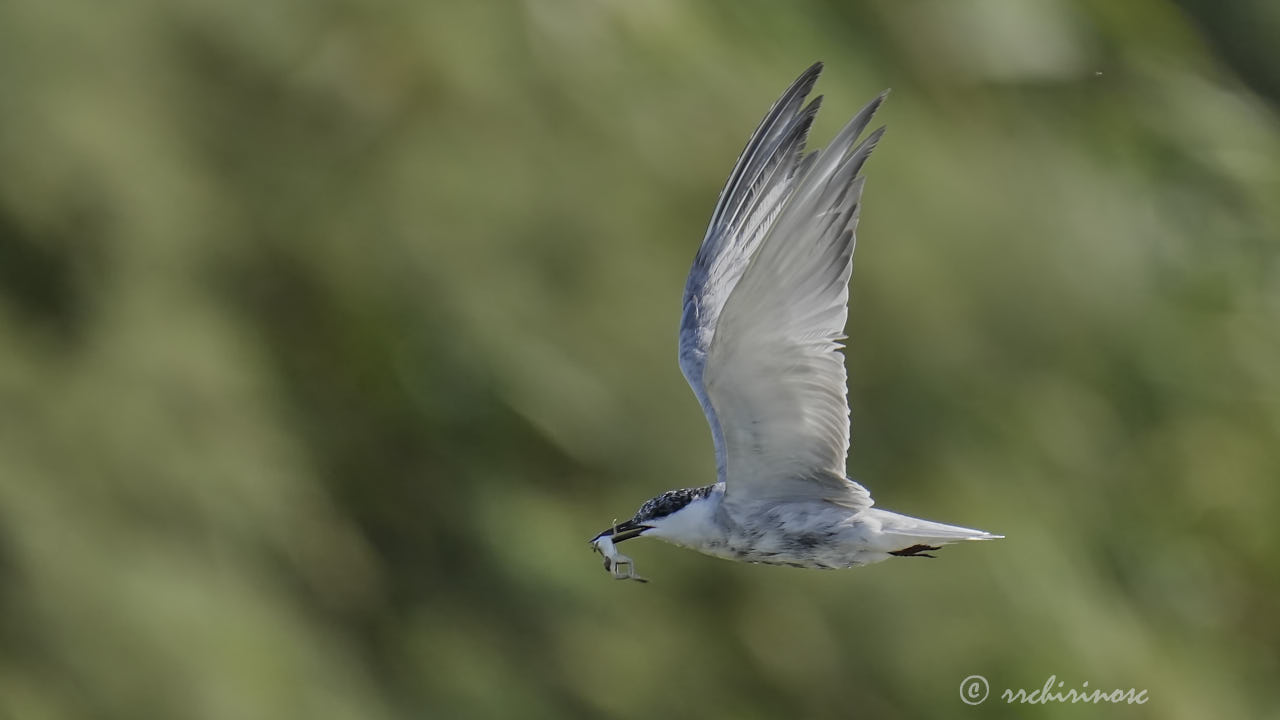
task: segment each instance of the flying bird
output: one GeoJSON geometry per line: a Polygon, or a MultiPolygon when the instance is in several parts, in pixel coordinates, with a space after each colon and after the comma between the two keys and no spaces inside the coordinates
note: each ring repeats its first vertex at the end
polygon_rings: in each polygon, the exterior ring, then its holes
{"type": "Polygon", "coordinates": [[[848,292],[864,178],[860,172],[884,132],[883,126],[858,140],[887,95],[887,90],[860,110],[824,150],[805,152],[805,142],[823,97],[805,103],[823,68],[818,62],[804,72],[773,105],[748,142],[721,193],[686,282],[679,334],[679,365],[708,419],[715,450],[718,481],[706,486],[667,491],[645,502],[632,518],[602,531],[591,541],[614,578],[641,580],[631,559],[615,550],[616,543],[648,536],[714,556],[739,561],[824,569],[862,566],[894,557],[924,557],[948,543],[1001,538],[989,532],[924,520],[874,507],[870,492],[845,474],[849,440],[849,411],[842,343],[847,316],[848,292]]]}

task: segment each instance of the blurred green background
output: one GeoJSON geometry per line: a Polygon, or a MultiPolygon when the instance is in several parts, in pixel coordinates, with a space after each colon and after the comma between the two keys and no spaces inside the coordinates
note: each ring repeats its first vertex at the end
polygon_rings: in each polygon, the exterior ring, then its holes
{"type": "Polygon", "coordinates": [[[1280,482],[1280,6],[1269,0],[880,0],[873,2],[534,0],[507,3],[244,0],[110,3],[0,2],[0,716],[7,718],[882,718],[977,717],[1280,718],[1280,482]],[[828,62],[814,142],[822,143],[877,91],[895,89],[879,117],[890,129],[869,167],[850,317],[851,470],[887,508],[1007,534],[1008,540],[949,548],[938,557],[828,573],[727,563],[650,541],[626,546],[650,585],[611,581],[586,540],[657,492],[714,480],[709,431],[674,362],[683,278],[731,163],[771,101],[816,59],[828,62]],[[1148,689],[1144,707],[1006,706],[995,697],[1005,688],[1038,689],[1052,673],[1071,686],[1148,689]],[[989,678],[993,697],[976,709],[960,702],[959,681],[975,673],[989,678]]]}

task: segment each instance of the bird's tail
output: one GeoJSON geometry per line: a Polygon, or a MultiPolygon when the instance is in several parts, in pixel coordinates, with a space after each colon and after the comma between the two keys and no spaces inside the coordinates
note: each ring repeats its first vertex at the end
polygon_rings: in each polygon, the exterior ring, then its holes
{"type": "Polygon", "coordinates": [[[1000,539],[1004,536],[980,530],[930,521],[900,514],[877,508],[872,508],[865,511],[881,524],[880,532],[886,543],[890,545],[905,547],[915,545],[940,545],[969,540],[979,540],[1000,539]]]}

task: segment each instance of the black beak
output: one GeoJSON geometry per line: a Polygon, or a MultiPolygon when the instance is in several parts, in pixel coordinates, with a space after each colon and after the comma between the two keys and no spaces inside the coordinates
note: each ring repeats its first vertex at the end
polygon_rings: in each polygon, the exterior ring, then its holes
{"type": "Polygon", "coordinates": [[[635,523],[634,521],[628,520],[603,531],[593,538],[591,542],[593,543],[603,537],[610,537],[614,544],[638,537],[645,531],[652,528],[651,526],[635,523]]]}

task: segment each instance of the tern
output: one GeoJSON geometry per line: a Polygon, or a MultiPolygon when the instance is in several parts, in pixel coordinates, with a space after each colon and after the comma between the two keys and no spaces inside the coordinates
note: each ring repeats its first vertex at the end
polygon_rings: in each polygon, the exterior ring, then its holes
{"type": "Polygon", "coordinates": [[[717,557],[746,562],[824,569],[864,566],[894,557],[927,557],[945,543],[1002,538],[988,532],[920,519],[874,507],[869,490],[846,475],[849,417],[843,347],[855,237],[865,177],[860,172],[884,132],[883,126],[858,140],[887,95],[887,90],[863,107],[823,150],[805,153],[805,142],[823,97],[805,103],[823,68],[818,62],[804,72],[774,104],[746,144],[719,198],[684,288],[678,352],[679,365],[707,417],[715,449],[717,482],[706,486],[667,491],[645,502],[632,518],[604,530],[591,541],[614,578],[641,580],[631,559],[617,552],[615,544],[638,537],[651,537],[717,557]]]}

